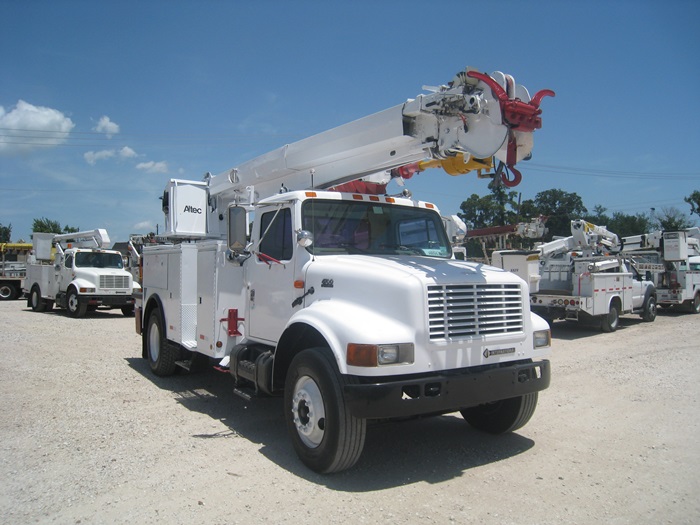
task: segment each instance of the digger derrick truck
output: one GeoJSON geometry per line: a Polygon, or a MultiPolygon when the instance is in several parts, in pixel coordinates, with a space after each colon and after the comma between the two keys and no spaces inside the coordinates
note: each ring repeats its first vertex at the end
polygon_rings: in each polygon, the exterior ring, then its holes
{"type": "Polygon", "coordinates": [[[700,228],[695,227],[680,231],[659,231],[622,238],[621,253],[628,257],[639,270],[649,274],[649,278],[653,280],[657,288],[658,304],[663,307],[678,307],[687,312],[696,314],[700,313],[700,228]]]}
{"type": "Polygon", "coordinates": [[[613,254],[619,247],[619,236],[603,227],[581,220],[572,220],[571,225],[571,236],[550,241],[529,252],[507,251],[494,252],[494,265],[513,271],[525,267],[531,284],[531,309],[550,321],[561,319],[591,324],[597,322],[604,333],[617,330],[620,315],[631,313],[639,314],[644,321],[651,322],[655,320],[657,292],[653,283],[637,270],[629,259],[613,254]],[[536,279],[537,285],[532,285],[536,279]]]}
{"type": "Polygon", "coordinates": [[[110,239],[105,229],[92,230],[65,234],[33,233],[34,261],[27,265],[27,274],[24,284],[24,290],[28,298],[28,306],[37,312],[51,310],[55,305],[66,310],[73,317],[79,318],[85,316],[87,311],[96,309],[101,306],[120,309],[125,316],[132,316],[134,312],[134,288],[139,286],[134,282],[130,273],[124,270],[121,252],[107,249],[110,239]]]}
{"type": "Polygon", "coordinates": [[[466,70],[447,85],[383,111],[280,148],[217,175],[207,174],[203,181],[170,180],[164,193],[165,230],[174,243],[142,249],[143,293],[137,308],[136,331],[142,335],[143,355],[156,375],[167,376],[204,356],[233,377],[234,391],[243,397],[282,395],[287,428],[298,456],[312,470],[326,474],[352,467],[361,455],[368,421],[460,412],[470,425],[490,433],[511,432],[527,423],[536,408],[538,393],[550,383],[550,331],[544,319],[530,313],[527,286],[521,278],[502,270],[455,260],[438,208],[429,203],[386,194],[387,181],[408,178],[420,171],[418,162],[440,160],[462,172],[492,163],[494,154],[503,165],[501,173],[517,173],[514,163],[530,155],[533,131],[541,126],[539,103],[549,90],[532,97],[509,76],[466,70]]]}

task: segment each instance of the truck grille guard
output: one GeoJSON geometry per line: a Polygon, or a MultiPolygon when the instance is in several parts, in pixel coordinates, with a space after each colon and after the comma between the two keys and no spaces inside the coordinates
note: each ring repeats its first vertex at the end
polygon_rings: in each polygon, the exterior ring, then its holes
{"type": "Polygon", "coordinates": [[[99,284],[100,288],[105,289],[129,289],[129,277],[124,275],[100,275],[99,284]]]}
{"type": "Polygon", "coordinates": [[[429,335],[431,341],[453,341],[482,336],[518,333],[523,331],[523,308],[520,284],[453,284],[451,285],[428,285],[428,313],[429,335]]]}

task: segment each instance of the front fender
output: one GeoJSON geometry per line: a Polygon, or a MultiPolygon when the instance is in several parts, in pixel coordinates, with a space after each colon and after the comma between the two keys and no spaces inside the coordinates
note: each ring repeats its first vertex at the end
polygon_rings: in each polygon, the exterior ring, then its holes
{"type": "Polygon", "coordinates": [[[66,288],[66,292],[72,287],[76,289],[76,290],[79,295],[84,295],[80,291],[81,288],[91,288],[96,292],[96,287],[95,283],[83,278],[76,278],[70,282],[66,288]]]}
{"type": "Polygon", "coordinates": [[[293,315],[287,326],[302,323],[311,327],[324,337],[335,357],[338,365],[339,371],[344,374],[366,375],[366,368],[348,366],[346,360],[346,351],[348,343],[372,344],[384,344],[413,342],[416,338],[415,329],[408,324],[378,313],[375,309],[367,308],[361,305],[340,300],[319,300],[293,315]]]}
{"type": "Polygon", "coordinates": [[[548,322],[543,318],[537,314],[531,311],[530,315],[531,323],[533,332],[538,331],[546,330],[550,330],[550,326],[548,322]]]}

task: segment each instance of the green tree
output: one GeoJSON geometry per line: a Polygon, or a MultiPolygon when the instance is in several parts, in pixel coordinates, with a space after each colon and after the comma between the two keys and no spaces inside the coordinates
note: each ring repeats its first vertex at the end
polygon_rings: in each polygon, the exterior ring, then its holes
{"type": "Polygon", "coordinates": [[[33,232],[62,234],[63,233],[71,233],[78,232],[80,229],[66,225],[62,227],[58,221],[48,219],[43,217],[38,219],[33,219],[33,226],[32,230],[33,232]]]}
{"type": "Polygon", "coordinates": [[[656,215],[655,221],[659,229],[666,231],[679,231],[693,226],[695,222],[686,217],[684,213],[674,207],[662,208],[661,213],[656,215]]]}
{"type": "Polygon", "coordinates": [[[462,213],[458,214],[467,224],[471,229],[475,229],[517,223],[517,216],[515,211],[517,200],[518,192],[514,191],[507,191],[502,185],[491,181],[488,186],[491,191],[491,193],[482,197],[476,194],[472,194],[467,200],[462,202],[460,206],[462,213]]]}
{"type": "Polygon", "coordinates": [[[575,193],[571,193],[558,189],[551,189],[538,193],[532,201],[528,200],[524,201],[521,206],[521,216],[530,218],[542,215],[548,217],[547,223],[548,233],[546,236],[547,240],[551,240],[553,236],[569,236],[571,233],[570,220],[581,218],[587,213],[587,209],[583,204],[581,197],[575,193]]]}
{"type": "Polygon", "coordinates": [[[587,221],[597,225],[606,227],[611,231],[613,230],[609,226],[612,220],[612,219],[606,212],[608,210],[601,205],[595,205],[593,209],[593,213],[582,216],[581,218],[587,221]]]}
{"type": "Polygon", "coordinates": [[[618,235],[619,238],[646,233],[656,228],[648,215],[641,213],[633,215],[625,214],[621,212],[614,212],[611,217],[606,213],[607,209],[600,205],[596,205],[593,209],[593,213],[581,217],[585,220],[594,224],[605,227],[610,231],[618,235]]]}
{"type": "Polygon", "coordinates": [[[3,226],[1,222],[0,225],[0,242],[11,242],[11,235],[12,225],[10,224],[7,226],[3,226]]]}
{"type": "Polygon", "coordinates": [[[700,190],[694,190],[689,197],[684,198],[685,202],[687,202],[691,207],[691,215],[694,214],[698,215],[700,217],[700,190]]]}
{"type": "Polygon", "coordinates": [[[626,214],[619,212],[614,212],[611,220],[607,225],[608,229],[616,234],[621,238],[650,232],[654,229],[654,225],[648,214],[640,213],[633,215],[626,214]]]}

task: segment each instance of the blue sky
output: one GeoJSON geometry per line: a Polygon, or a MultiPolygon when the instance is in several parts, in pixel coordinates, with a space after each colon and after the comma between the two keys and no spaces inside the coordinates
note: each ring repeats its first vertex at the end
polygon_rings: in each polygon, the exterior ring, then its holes
{"type": "MultiPolygon", "coordinates": [[[[107,228],[113,241],[126,239],[130,233],[145,233],[164,223],[158,199],[169,177],[200,180],[205,172],[218,173],[275,148],[400,103],[423,92],[421,86],[444,84],[466,66],[509,73],[532,93],[545,88],[556,90],[556,98],[543,99],[543,127],[535,133],[533,160],[519,164],[524,179],[517,188],[526,200],[551,187],[579,194],[590,211],[598,204],[613,212],[635,213],[671,207],[690,212],[683,198],[700,187],[697,152],[700,147],[700,57],[700,1],[439,1],[199,1],[0,1],[0,224],[12,226],[13,240],[29,238],[33,218],[44,217],[83,229],[107,228]]],[[[454,214],[471,194],[487,195],[486,182],[471,174],[455,178],[433,169],[407,182],[415,198],[435,203],[444,214],[454,214]]]]}

